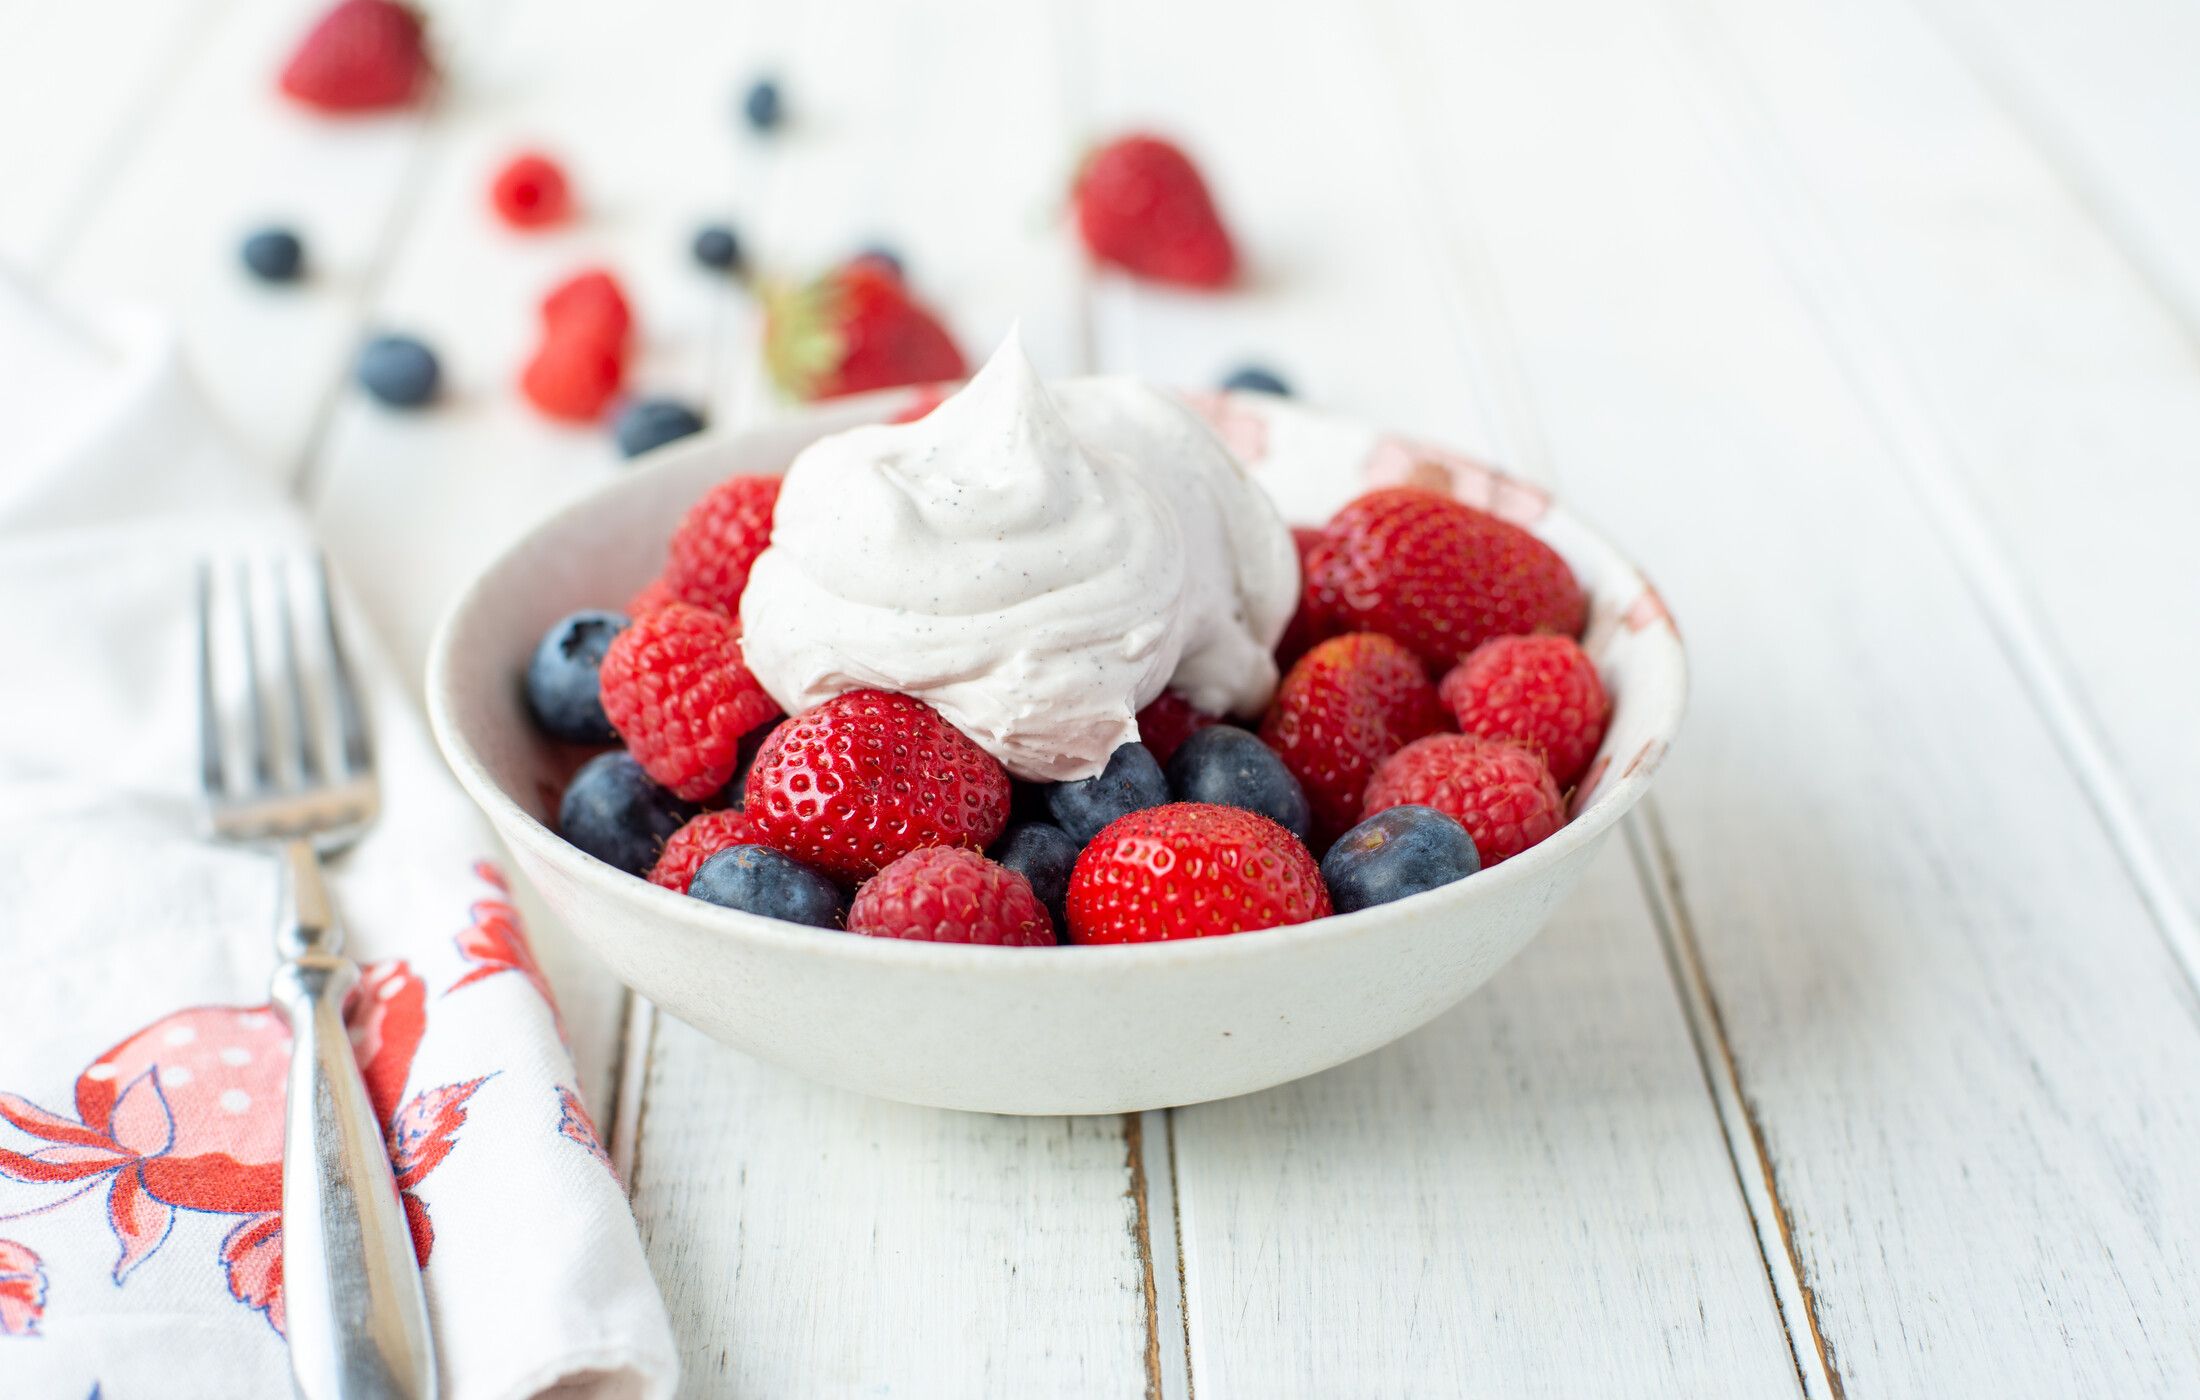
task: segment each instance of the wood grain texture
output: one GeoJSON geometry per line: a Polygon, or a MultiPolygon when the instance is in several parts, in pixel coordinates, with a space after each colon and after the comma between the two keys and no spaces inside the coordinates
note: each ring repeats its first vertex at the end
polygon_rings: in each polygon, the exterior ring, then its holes
{"type": "MultiPolygon", "coordinates": [[[[1193,1391],[1201,1396],[1438,1394],[1796,1394],[1796,1366],[1693,1043],[1626,853],[1616,844],[1547,932],[1470,1002],[1399,1045],[1300,1084],[1171,1114],[1193,1391]]],[[[1460,334],[1488,297],[1436,255],[1446,232],[1397,135],[1406,113],[1382,97],[1394,79],[1344,7],[1298,7],[1291,23],[1246,26],[1229,16],[1131,4],[1081,15],[1099,128],[1163,111],[1216,179],[1250,261],[1250,288],[1225,298],[1176,296],[1106,277],[1097,293],[1095,341],[1103,366],[1201,383],[1244,355],[1273,363],[1315,400],[1370,418],[1391,410],[1420,432],[1540,470],[1531,424],[1503,389],[1510,366],[1497,340],[1460,334]],[[1302,100],[1322,87],[1369,99],[1351,106],[1302,100]]]]}
{"type": "Polygon", "coordinates": [[[1756,217],[1746,179],[1708,144],[1691,73],[1658,15],[1619,5],[1415,7],[1417,47],[1457,57],[1440,71],[1423,59],[1415,86],[1441,140],[1428,160],[1450,167],[1449,206],[1501,275],[1516,344],[1569,493],[1595,518],[1620,521],[1687,627],[1699,685],[1689,733],[1656,798],[1721,1012],[1769,1151],[1837,1373],[1853,1394],[2179,1394],[2200,1375],[2189,1281],[2200,1193],[2184,1168],[2200,1128],[2187,1088],[2200,1061],[2193,996],[2013,665],[1889,427],[1791,278],[1779,232],[1756,217]],[[1489,140],[1507,116],[1534,107],[1541,115],[1533,145],[1489,140]]]}
{"type": "Polygon", "coordinates": [[[1146,1392],[1147,1319],[1121,1119],[1020,1119],[913,1108],[819,1087],[742,1056],[669,1017],[660,1019],[632,1184],[646,1248],[676,1322],[687,1396],[1023,1395],[1138,1396],[1146,1392]]]}

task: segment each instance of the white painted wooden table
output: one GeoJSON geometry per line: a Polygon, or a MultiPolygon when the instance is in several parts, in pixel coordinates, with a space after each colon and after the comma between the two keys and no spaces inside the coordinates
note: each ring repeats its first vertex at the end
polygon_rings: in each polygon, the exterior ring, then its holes
{"type": "Polygon", "coordinates": [[[727,215],[767,266],[800,270],[883,236],[976,352],[1020,315],[1041,366],[1205,383],[1243,356],[1273,362],[1317,402],[1486,452],[1551,481],[1647,562],[1683,623],[1698,671],[1693,717],[1656,798],[1542,938],[1470,1002],[1386,1052],[1269,1094],[1125,1120],[1009,1120],[910,1109],[811,1086],[649,1014],[546,929],[594,1103],[608,1116],[696,1396],[1161,1395],[2190,1396],[2200,1392],[2200,645],[2200,85],[2200,11],[2174,0],[1381,0],[1368,4],[715,4],[697,0],[430,0],[455,81],[432,114],[330,128],[279,109],[267,93],[301,0],[0,0],[0,248],[74,292],[168,307],[237,428],[311,503],[394,649],[413,666],[449,590],[528,520],[618,469],[604,437],[544,427],[509,392],[541,286],[584,259],[608,260],[640,295],[644,385],[707,400],[721,425],[765,416],[751,302],[686,264],[691,225],[727,215]],[[1178,132],[1203,156],[1257,269],[1245,294],[1190,299],[1088,275],[1053,217],[1080,146],[1133,121],[1178,132]],[[381,414],[346,387],[347,356],[367,326],[412,328],[441,347],[454,392],[428,416],[381,414]],[[566,156],[589,210],[570,230],[520,239],[484,215],[489,170],[522,141],[566,156]],[[318,271],[300,292],[265,295],[232,270],[237,235],[269,216],[305,229],[318,271]],[[783,73],[795,124],[767,146],[731,121],[738,86],[765,66],[783,73]]]}

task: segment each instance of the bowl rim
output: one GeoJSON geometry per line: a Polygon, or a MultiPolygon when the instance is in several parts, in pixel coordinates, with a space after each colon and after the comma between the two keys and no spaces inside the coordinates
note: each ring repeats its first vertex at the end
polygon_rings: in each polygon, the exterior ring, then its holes
{"type": "MultiPolygon", "coordinates": [[[[639,899],[662,916],[778,950],[872,964],[938,970],[975,967],[1039,977],[1101,959],[1123,964],[1165,966],[1191,961],[1280,955],[1311,941],[1348,941],[1377,931],[1407,908],[1427,909],[1435,902],[1487,895],[1538,879],[1599,839],[1640,799],[1668,755],[1687,704],[1690,680],[1686,643],[1668,619],[1675,669],[1671,694],[1650,701],[1649,751],[1554,833],[1528,850],[1453,883],[1367,909],[1231,936],[1093,945],[1063,943],[1037,957],[1029,948],[848,936],[709,904],[633,876],[573,846],[498,785],[457,721],[451,697],[455,639],[489,583],[543,536],[566,528],[650,476],[678,471],[691,458],[725,452],[729,444],[770,435],[786,436],[819,424],[867,422],[909,397],[907,388],[849,396],[739,429],[709,430],[669,445],[530,525],[475,571],[439,619],[428,650],[425,687],[429,726],[449,768],[503,836],[612,898],[639,899]]],[[[1552,496],[1545,517],[1565,521],[1625,567],[1645,588],[1653,587],[1639,566],[1604,533],[1552,496]]],[[[1291,412],[1358,424],[1358,420],[1292,403],[1291,412]]],[[[1264,396],[1226,393],[1215,397],[1274,404],[1264,396]]]]}

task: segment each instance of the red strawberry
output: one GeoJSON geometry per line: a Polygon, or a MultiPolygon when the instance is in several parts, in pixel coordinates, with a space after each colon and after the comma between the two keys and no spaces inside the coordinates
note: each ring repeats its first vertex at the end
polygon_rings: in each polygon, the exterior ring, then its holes
{"type": "Polygon", "coordinates": [[[562,221],[571,211],[569,184],[561,167],[549,157],[537,152],[524,152],[512,158],[495,176],[491,188],[491,205],[503,222],[516,229],[540,228],[562,221]]]}
{"type": "Polygon", "coordinates": [[[1010,802],[1010,780],[1000,764],[921,701],[884,691],[847,692],[780,725],[757,755],[747,779],[745,807],[775,849],[848,883],[868,877],[908,852],[932,846],[986,847],[999,837],[1006,824],[1010,802]]]}
{"type": "Polygon", "coordinates": [[[1317,642],[1332,634],[1334,629],[1325,630],[1317,624],[1313,615],[1307,583],[1309,576],[1309,560],[1315,544],[1323,538],[1325,532],[1315,527],[1291,526],[1291,532],[1297,549],[1301,575],[1300,601],[1275,650],[1278,665],[1286,671],[1317,642]]]}
{"type": "Polygon", "coordinates": [[[667,841],[648,877],[652,883],[684,894],[704,861],[721,850],[734,845],[765,844],[762,836],[744,812],[737,808],[702,813],[681,826],[667,841]]]}
{"type": "Polygon", "coordinates": [[[1165,766],[1180,745],[1194,733],[1220,722],[1218,718],[1197,709],[1178,691],[1165,691],[1137,713],[1136,717],[1140,738],[1157,762],[1165,766]]]}
{"type": "Polygon", "coordinates": [[[1561,794],[1540,754],[1521,744],[1472,736],[1447,734],[1426,736],[1385,760],[1367,787],[1365,815],[1408,804],[1426,805],[1453,817],[1466,828],[1486,869],[1544,840],[1565,822],[1561,794]]]}
{"type": "Polygon", "coordinates": [[[568,277],[547,293],[539,305],[545,336],[570,336],[599,341],[615,347],[624,347],[632,334],[633,318],[629,302],[617,278],[605,268],[589,268],[568,277]]]}
{"type": "Polygon", "coordinates": [[[677,602],[634,619],[608,647],[599,670],[599,685],[607,717],[651,779],[689,801],[703,800],[723,788],[738,768],[740,739],[775,715],[778,709],[743,663],[736,627],[727,616],[677,602]]]}
{"type": "Polygon", "coordinates": [[[589,337],[555,334],[544,340],[523,370],[520,385],[523,394],[536,408],[549,417],[575,423],[590,423],[599,419],[622,385],[624,369],[623,354],[614,346],[589,337]]]}
{"type": "Polygon", "coordinates": [[[850,933],[920,941],[1015,946],[1051,946],[1056,942],[1051,919],[1024,876],[964,847],[929,847],[904,854],[863,884],[850,906],[846,926],[850,933]]]}
{"type": "Polygon", "coordinates": [[[1578,635],[1587,614],[1584,593],[1563,559],[1549,545],[1519,527],[1435,492],[1403,487],[1369,492],[1341,509],[1307,555],[1305,597],[1318,625],[1382,632],[1409,646],[1438,675],[1489,637],[1545,631],[1578,635]]]}
{"type": "Polygon", "coordinates": [[[1572,638],[1549,635],[1498,637],[1482,644],[1443,679],[1439,692],[1465,734],[1523,742],[1543,754],[1561,788],[1570,787],[1583,774],[1602,740],[1610,710],[1610,702],[1593,662],[1572,638]]]}
{"type": "Polygon", "coordinates": [[[738,475],[722,480],[693,505],[671,537],[663,582],[681,600],[736,615],[752,564],[769,543],[776,500],[782,480],[776,476],[738,475]]]}
{"type": "Polygon", "coordinates": [[[888,387],[960,379],[968,372],[962,352],[932,312],[912,298],[900,279],[882,270],[874,259],[847,264],[802,287],[770,291],[766,296],[765,359],[775,382],[793,398],[815,400],[888,387]]]}
{"type": "Polygon", "coordinates": [[[364,112],[406,106],[425,88],[434,70],[424,43],[422,18],[416,10],[389,0],[341,0],[321,16],[300,40],[281,72],[278,85],[284,94],[306,105],[328,112],[364,112]]]}
{"type": "Polygon", "coordinates": [[[1198,169],[1177,146],[1151,135],[1130,135],[1095,150],[1081,170],[1075,192],[1077,222],[1085,244],[1097,259],[1150,279],[1201,288],[1219,288],[1233,281],[1237,268],[1237,254],[1198,169]]]}
{"type": "Polygon", "coordinates": [[[1173,803],[1132,812],[1105,826],[1080,855],[1071,874],[1066,901],[1070,941],[1082,944],[1138,942],[1229,934],[1309,921],[1329,914],[1332,908],[1317,866],[1306,847],[1286,829],[1267,818],[1239,808],[1197,803],[1173,803]]]}
{"type": "Polygon", "coordinates": [[[1259,733],[1303,787],[1313,813],[1312,845],[1320,850],[1362,819],[1362,796],[1377,765],[1410,742],[1444,728],[1446,718],[1436,690],[1416,657],[1390,637],[1358,632],[1319,643],[1293,666],[1277,693],[1259,733]]]}

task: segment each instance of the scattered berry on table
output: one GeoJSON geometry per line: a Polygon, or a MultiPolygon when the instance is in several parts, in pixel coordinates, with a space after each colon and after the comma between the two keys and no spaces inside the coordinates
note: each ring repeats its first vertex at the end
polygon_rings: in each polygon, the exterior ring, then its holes
{"type": "Polygon", "coordinates": [[[613,638],[628,625],[628,617],[610,611],[584,610],[568,615],[552,625],[539,642],[525,673],[525,689],[528,707],[539,729],[551,737],[569,743],[608,744],[618,739],[601,702],[598,668],[613,638]]]}
{"type": "Polygon", "coordinates": [[[1165,766],[1185,739],[1202,729],[1220,722],[1219,718],[1196,709],[1180,692],[1165,690],[1136,715],[1141,740],[1159,763],[1165,766]]]}
{"type": "Polygon", "coordinates": [[[382,335],[369,340],[362,349],[356,364],[357,380],[368,393],[387,406],[409,408],[425,405],[435,397],[440,381],[440,368],[436,356],[424,343],[407,335],[382,335]]]}
{"type": "Polygon", "coordinates": [[[1460,822],[1435,808],[1408,804],[1380,811],[1345,833],[1323,857],[1320,868],[1336,913],[1342,914],[1393,901],[1465,878],[1479,870],[1480,862],[1474,843],[1460,822]]]}
{"type": "Polygon", "coordinates": [[[1292,392],[1287,382],[1272,370],[1256,364],[1240,366],[1226,377],[1222,385],[1225,390],[1263,393],[1278,396],[1289,396],[1292,392]]]}
{"type": "Polygon", "coordinates": [[[295,281],[302,275],[304,260],[303,244],[298,235],[288,228],[270,227],[251,232],[242,243],[240,253],[243,264],[254,277],[270,283],[285,283],[295,281]]]}
{"type": "Polygon", "coordinates": [[[545,295],[539,307],[545,336],[584,339],[623,349],[632,334],[633,318],[630,304],[616,276],[604,268],[588,268],[564,278],[545,295]]]}
{"type": "Polygon", "coordinates": [[[753,82],[744,95],[742,105],[742,113],[749,126],[760,134],[773,131],[783,123],[785,115],[782,96],[776,81],[769,78],[762,78],[753,82]]]}
{"type": "Polygon", "coordinates": [[[859,248],[850,259],[850,263],[868,263],[898,280],[906,280],[906,264],[896,250],[882,243],[872,243],[859,248]]]}
{"type": "Polygon", "coordinates": [[[1585,620],[1586,602],[1580,585],[1556,550],[1524,529],[1443,495],[1406,486],[1368,492],[1339,511],[1310,550],[1306,561],[1306,600],[1316,623],[1334,629],[1382,632],[1410,647],[1439,675],[1490,637],[1545,631],[1577,636],[1585,620]]]}
{"type": "Polygon", "coordinates": [[[1046,790],[1047,807],[1052,820],[1081,846],[1091,841],[1102,828],[1128,813],[1168,803],[1171,799],[1168,783],[1158,762],[1145,744],[1135,742],[1119,746],[1110,756],[1101,773],[1090,778],[1060,783],[1046,790]]]}
{"type": "Polygon", "coordinates": [[[932,311],[912,298],[902,281],[873,263],[859,261],[842,266],[803,286],[774,288],[765,294],[765,359],[775,383],[793,399],[816,400],[882,388],[963,378],[969,371],[960,349],[932,311]]]}
{"type": "Polygon", "coordinates": [[[1091,154],[1079,174],[1075,191],[1076,219],[1085,244],[1095,258],[1145,278],[1200,288],[1215,288],[1230,284],[1237,272],[1237,253],[1199,170],[1177,146],[1151,135],[1130,135],[1111,142],[1091,154]]]}
{"type": "Polygon", "coordinates": [[[491,204],[500,219],[511,228],[526,230],[551,226],[564,220],[571,212],[572,204],[569,183],[561,165],[540,152],[524,152],[511,158],[497,173],[491,185],[491,204]]]}
{"type": "Polygon", "coordinates": [[[1611,705],[1594,663],[1572,638],[1548,634],[1495,638],[1482,644],[1442,679],[1439,692],[1465,734],[1517,740],[1542,752],[1561,788],[1571,787],[1586,770],[1602,740],[1611,705]]]}
{"type": "Polygon", "coordinates": [[[686,602],[736,615],[751,567],[769,543],[780,477],[763,475],[736,475],[720,481],[691,507],[671,536],[662,580],[675,596],[686,602]]]}
{"type": "Polygon", "coordinates": [[[846,693],[779,725],[750,768],[743,804],[772,846],[836,878],[852,882],[867,877],[911,850],[948,844],[982,850],[1002,835],[1010,804],[1009,778],[999,763],[920,700],[877,690],[846,693]]]}
{"type": "Polygon", "coordinates": [[[708,858],[729,846],[761,844],[762,836],[739,808],[703,812],[680,827],[667,841],[647,877],[652,883],[679,893],[687,893],[695,873],[708,858]]]}
{"type": "Polygon", "coordinates": [[[1060,828],[1044,821],[1018,821],[1011,824],[999,842],[991,850],[992,859],[1023,876],[1053,918],[1057,932],[1066,930],[1065,900],[1069,878],[1082,847],[1060,828]]]}
{"type": "Polygon", "coordinates": [[[725,224],[708,224],[697,230],[692,240],[691,251],[695,261],[705,267],[720,271],[735,272],[742,267],[742,249],[735,231],[725,224]]]}
{"type": "Polygon", "coordinates": [[[1492,866],[1546,839],[1564,823],[1563,799],[1542,756],[1531,748],[1509,741],[1442,733],[1419,740],[1386,759],[1368,785],[1364,810],[1369,817],[1404,804],[1427,805],[1451,816],[1465,827],[1484,865],[1492,866]]]}
{"type": "Polygon", "coordinates": [[[621,456],[632,458],[659,446],[699,432],[705,427],[705,421],[696,410],[677,400],[666,398],[649,398],[635,401],[621,411],[614,424],[614,436],[621,456]]]}
{"type": "Polygon", "coordinates": [[[618,393],[624,379],[624,356],[614,345],[586,337],[553,334],[543,341],[522,371],[520,386],[523,394],[534,407],[547,416],[571,423],[595,423],[618,393]]]}
{"type": "Polygon", "coordinates": [[[426,88],[434,69],[424,42],[422,17],[416,9],[388,0],[341,0],[317,19],[288,58],[279,78],[279,90],[296,101],[327,112],[351,113],[404,107],[426,88]]]}
{"type": "Polygon", "coordinates": [[[559,831],[575,847],[637,877],[648,874],[668,839],[699,812],[699,808],[654,783],[631,754],[616,751],[599,755],[577,771],[560,800],[559,831]]]}
{"type": "Polygon", "coordinates": [[[723,789],[737,767],[741,738],[776,715],[778,709],[743,663],[735,622],[718,612],[675,603],[640,616],[614,638],[600,665],[600,693],[610,722],[651,777],[685,799],[700,801],[723,789]]]}
{"type": "Polygon", "coordinates": [[[1445,727],[1447,718],[1436,690],[1415,655],[1388,637],[1366,632],[1328,639],[1312,648],[1295,664],[1280,685],[1259,734],[1303,788],[1312,812],[1312,843],[1318,851],[1362,818],[1362,795],[1378,764],[1411,742],[1445,727]]]}
{"type": "Polygon", "coordinates": [[[1025,877],[976,852],[958,847],[929,847],[901,856],[863,884],[850,906],[846,925],[850,933],[919,941],[1010,946],[1052,946],[1056,941],[1050,915],[1025,877]]]}
{"type": "Polygon", "coordinates": [[[1292,526],[1291,530],[1300,563],[1301,585],[1299,602],[1275,650],[1279,669],[1286,671],[1315,644],[1335,632],[1317,624],[1312,613],[1306,581],[1308,577],[1307,562],[1314,546],[1323,536],[1323,531],[1315,527],[1292,526]]]}
{"type": "Polygon", "coordinates": [[[692,878],[687,893],[705,902],[770,918],[827,929],[839,929],[843,916],[842,892],[830,879],[776,850],[758,844],[738,844],[724,848],[705,859],[692,878]]]}
{"type": "Polygon", "coordinates": [[[1076,862],[1067,897],[1070,941],[1082,944],[1135,942],[1229,934],[1309,921],[1331,913],[1331,905],[1313,857],[1296,837],[1267,818],[1235,807],[1179,802],[1134,812],[1110,824],[1089,844],[1076,862]]]}
{"type": "Polygon", "coordinates": [[[1277,822],[1303,841],[1309,837],[1311,811],[1303,788],[1275,752],[1251,732],[1229,725],[1213,725],[1188,737],[1167,764],[1166,773],[1171,792],[1177,801],[1236,807],[1255,812],[1277,822]]]}

